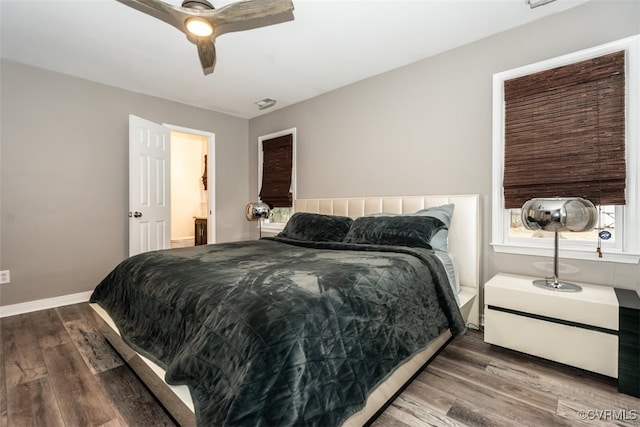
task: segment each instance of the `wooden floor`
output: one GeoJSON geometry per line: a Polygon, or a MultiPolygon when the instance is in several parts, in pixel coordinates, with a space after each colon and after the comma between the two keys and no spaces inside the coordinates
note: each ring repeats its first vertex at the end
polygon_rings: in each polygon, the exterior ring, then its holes
{"type": "MultiPolygon", "coordinates": [[[[614,380],[485,344],[480,333],[470,332],[462,338],[452,342],[382,415],[374,423],[374,427],[437,426],[536,426],[593,425],[640,426],[640,399],[617,393],[614,380]]],[[[87,303],[69,306],[0,319],[0,426],[172,426],[176,425],[98,332],[87,303]]]]}

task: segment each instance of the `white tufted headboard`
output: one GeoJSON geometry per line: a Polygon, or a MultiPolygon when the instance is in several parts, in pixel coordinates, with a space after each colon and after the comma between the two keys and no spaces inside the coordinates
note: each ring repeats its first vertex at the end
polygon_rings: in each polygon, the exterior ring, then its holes
{"type": "MultiPolygon", "coordinates": [[[[479,195],[449,195],[381,197],[330,198],[316,199],[297,199],[294,203],[294,211],[346,216],[354,218],[362,216],[381,212],[398,214],[413,213],[422,209],[451,203],[455,205],[448,237],[449,249],[457,261],[462,292],[472,293],[476,297],[479,293],[479,286],[480,276],[479,272],[480,224],[479,195]]],[[[475,316],[471,315],[470,322],[476,321],[475,316]]],[[[478,298],[474,298],[477,305],[478,298]]]]}

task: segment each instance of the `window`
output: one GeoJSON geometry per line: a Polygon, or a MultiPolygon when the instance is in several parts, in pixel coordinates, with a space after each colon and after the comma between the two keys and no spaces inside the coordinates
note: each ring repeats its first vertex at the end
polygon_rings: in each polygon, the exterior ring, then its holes
{"type": "MultiPolygon", "coordinates": [[[[626,39],[494,75],[492,247],[498,252],[538,255],[548,255],[553,245],[553,234],[527,230],[521,225],[519,205],[531,197],[578,196],[587,193],[590,200],[599,203],[599,228],[610,232],[613,238],[601,241],[603,260],[638,263],[640,248],[639,204],[640,200],[639,179],[638,66],[639,36],[626,39]],[[583,72],[610,74],[616,78],[615,66],[620,67],[626,78],[620,91],[626,102],[616,101],[624,111],[605,111],[603,100],[614,91],[599,77],[590,82],[583,72]],[[553,92],[540,93],[553,78],[559,78],[561,83],[568,79],[580,90],[562,88],[554,94],[561,93],[562,103],[547,99],[554,96],[553,92]],[[617,113],[625,122],[614,124],[621,132],[616,136],[613,128],[599,129],[601,124],[617,113]],[[614,169],[609,162],[619,164],[626,156],[626,169],[622,167],[622,175],[606,176],[607,172],[614,169]],[[523,141],[513,144],[517,132],[522,132],[523,141]],[[528,105],[518,108],[518,97],[524,99],[528,105]],[[577,194],[555,194],[557,188],[577,194]],[[607,70],[603,63],[610,64],[612,68],[607,70]],[[530,168],[536,159],[541,163],[530,168]],[[575,190],[566,190],[575,184],[575,190]],[[550,181],[557,176],[559,182],[550,181]],[[613,149],[607,152],[610,142],[613,149]],[[561,169],[554,169],[553,163],[561,169]]],[[[598,229],[583,233],[563,233],[560,249],[564,258],[597,259],[598,229]]]]}
{"type": "Polygon", "coordinates": [[[296,128],[282,131],[258,137],[258,187],[260,200],[270,205],[271,209],[271,216],[263,221],[262,230],[276,232],[281,230],[293,212],[293,202],[296,196],[295,186],[296,180],[296,128]]]}

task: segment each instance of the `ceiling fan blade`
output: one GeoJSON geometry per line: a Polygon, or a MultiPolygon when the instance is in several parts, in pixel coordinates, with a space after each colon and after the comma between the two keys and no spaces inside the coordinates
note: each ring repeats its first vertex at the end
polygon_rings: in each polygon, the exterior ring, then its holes
{"type": "Polygon", "coordinates": [[[210,12],[205,15],[210,22],[217,26],[236,23],[288,13],[293,11],[294,7],[291,0],[243,0],[220,8],[210,12]]]}
{"type": "Polygon", "coordinates": [[[204,74],[207,75],[212,73],[214,69],[216,60],[216,52],[214,43],[212,39],[197,39],[196,43],[197,45],[198,53],[204,74]]]}
{"type": "Polygon", "coordinates": [[[184,33],[184,22],[187,16],[181,8],[159,0],[117,0],[117,1],[172,25],[184,33]]]}

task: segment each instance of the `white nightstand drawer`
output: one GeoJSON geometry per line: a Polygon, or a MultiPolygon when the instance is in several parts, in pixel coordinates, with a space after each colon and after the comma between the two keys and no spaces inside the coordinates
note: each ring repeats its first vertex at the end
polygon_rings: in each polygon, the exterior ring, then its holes
{"type": "Polygon", "coordinates": [[[613,287],[580,284],[583,288],[581,292],[574,293],[566,292],[556,292],[551,290],[539,288],[531,284],[534,278],[507,274],[498,274],[485,285],[485,305],[512,309],[517,311],[529,313],[618,331],[618,303],[613,287]]]}
{"type": "Polygon", "coordinates": [[[614,378],[618,376],[618,339],[617,335],[547,321],[487,308],[485,312],[485,321],[484,340],[489,343],[509,348],[544,358],[606,375],[614,378]]]}

